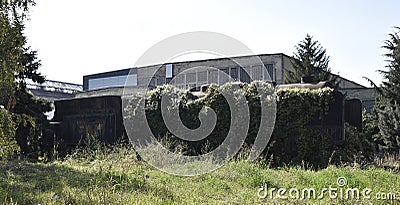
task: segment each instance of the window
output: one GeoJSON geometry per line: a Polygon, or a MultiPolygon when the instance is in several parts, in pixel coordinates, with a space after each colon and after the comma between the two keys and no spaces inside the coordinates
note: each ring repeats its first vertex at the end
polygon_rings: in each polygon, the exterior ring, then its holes
{"type": "Polygon", "coordinates": [[[211,84],[213,83],[218,84],[218,71],[216,70],[212,70],[208,71],[208,83],[211,84]]]}
{"type": "Polygon", "coordinates": [[[187,84],[192,83],[196,83],[196,73],[187,73],[186,76],[186,82],[187,84]]]}
{"type": "Polygon", "coordinates": [[[162,85],[165,84],[165,78],[163,77],[157,77],[156,79],[156,83],[157,87],[158,85],[162,85]]]}
{"type": "Polygon", "coordinates": [[[156,86],[156,78],[154,77],[152,77],[150,81],[150,84],[148,85],[152,86],[156,86]]]}
{"type": "Polygon", "coordinates": [[[245,82],[249,83],[250,81],[250,74],[249,76],[250,72],[249,73],[250,69],[248,67],[246,68],[240,68],[240,80],[241,82],[245,82]]]}
{"type": "Polygon", "coordinates": [[[174,78],[175,84],[184,84],[185,82],[185,75],[183,74],[179,74],[174,78]]]}
{"type": "Polygon", "coordinates": [[[236,81],[238,80],[238,69],[236,68],[231,68],[231,70],[230,75],[233,80],[236,81]]]}
{"type": "Polygon", "coordinates": [[[166,67],[166,78],[172,78],[173,76],[173,65],[171,64],[167,64],[166,67]]]}
{"type": "Polygon", "coordinates": [[[207,72],[205,71],[201,71],[203,72],[198,72],[197,75],[197,79],[198,83],[207,83],[207,72]]]}
{"type": "Polygon", "coordinates": [[[251,73],[252,79],[255,80],[263,80],[263,71],[262,69],[263,67],[259,65],[255,65],[257,66],[252,66],[251,73]]]}
{"type": "Polygon", "coordinates": [[[268,78],[267,74],[264,78],[265,80],[270,80],[273,81],[275,79],[274,74],[274,68],[273,64],[266,64],[265,66],[268,73],[270,77],[270,79],[268,79],[268,78]]]}
{"type": "Polygon", "coordinates": [[[224,68],[220,70],[223,72],[220,73],[219,78],[219,85],[222,85],[228,82],[229,82],[229,72],[228,68],[224,68]]]}

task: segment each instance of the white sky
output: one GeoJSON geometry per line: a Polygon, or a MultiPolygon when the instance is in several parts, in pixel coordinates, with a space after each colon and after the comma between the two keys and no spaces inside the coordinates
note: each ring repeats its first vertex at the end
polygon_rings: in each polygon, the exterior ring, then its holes
{"type": "Polygon", "coordinates": [[[302,40],[308,33],[321,43],[330,56],[332,72],[364,85],[370,85],[361,77],[366,76],[378,83],[383,79],[375,70],[384,69],[385,62],[382,55],[385,51],[381,47],[388,34],[394,31],[393,26],[400,26],[400,0],[386,1],[361,0],[353,1],[340,0],[330,1],[311,0],[301,1],[275,1],[206,0],[198,1],[184,0],[152,1],[116,0],[112,1],[94,0],[37,0],[37,5],[31,9],[30,21],[26,23],[26,32],[28,43],[34,50],[38,50],[42,65],[40,71],[49,79],[82,84],[83,75],[132,67],[140,56],[148,49],[156,43],[171,36],[185,32],[198,31],[209,31],[221,33],[233,37],[245,44],[257,54],[274,53],[284,53],[291,56],[295,50],[294,46],[302,40]]]}

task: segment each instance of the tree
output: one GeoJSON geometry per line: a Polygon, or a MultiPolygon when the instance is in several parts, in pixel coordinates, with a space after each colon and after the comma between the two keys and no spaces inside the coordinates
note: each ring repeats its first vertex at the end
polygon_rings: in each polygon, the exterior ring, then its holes
{"type": "Polygon", "coordinates": [[[294,69],[294,71],[288,71],[288,73],[285,77],[285,83],[297,83],[301,82],[301,77],[313,77],[313,81],[327,81],[334,82],[336,79],[336,77],[330,74],[329,61],[329,56],[327,56],[326,51],[320,44],[319,42],[313,39],[313,37],[307,34],[304,40],[303,40],[295,47],[296,51],[291,61],[294,69]]]}
{"type": "Polygon", "coordinates": [[[391,153],[399,154],[400,146],[400,75],[400,27],[394,27],[398,31],[390,34],[389,33],[389,38],[385,41],[383,46],[388,52],[384,55],[387,59],[386,71],[382,70],[379,71],[384,77],[381,87],[377,88],[379,94],[377,101],[376,110],[378,118],[378,125],[380,132],[377,138],[380,143],[381,150],[391,153]]]}
{"type": "Polygon", "coordinates": [[[46,117],[44,113],[51,110],[50,102],[38,99],[28,92],[26,88],[26,79],[30,79],[34,82],[43,83],[45,79],[38,71],[41,62],[37,59],[37,52],[30,49],[27,45],[26,37],[23,35],[24,25],[30,6],[35,4],[33,0],[0,0],[0,89],[2,89],[0,96],[0,104],[6,105],[8,112],[12,114],[15,126],[15,136],[12,136],[17,142],[23,154],[36,160],[40,155],[44,156],[47,151],[43,147],[49,147],[48,143],[50,140],[46,139],[46,131],[48,124],[46,117]]]}
{"type": "Polygon", "coordinates": [[[29,49],[25,48],[26,40],[23,34],[24,25],[23,24],[27,14],[29,6],[35,3],[31,0],[0,0],[0,88],[2,92],[0,96],[0,104],[5,105],[7,104],[12,93],[16,86],[16,74],[24,73],[24,67],[27,63],[27,52],[29,49]]]}

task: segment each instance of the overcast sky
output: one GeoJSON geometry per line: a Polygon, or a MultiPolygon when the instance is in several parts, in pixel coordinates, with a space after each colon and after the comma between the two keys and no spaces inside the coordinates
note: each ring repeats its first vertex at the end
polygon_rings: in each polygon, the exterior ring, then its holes
{"type": "Polygon", "coordinates": [[[48,79],[82,84],[83,75],[132,67],[140,56],[153,45],[162,40],[177,34],[194,31],[209,31],[221,33],[232,37],[247,45],[255,54],[278,53],[293,54],[295,45],[301,41],[308,33],[321,43],[331,57],[330,65],[332,72],[364,85],[370,85],[361,77],[366,76],[378,83],[383,79],[375,70],[384,68],[385,63],[382,55],[385,51],[381,47],[388,34],[394,31],[393,26],[400,26],[400,0],[386,1],[361,0],[353,1],[340,0],[330,1],[311,0],[307,1],[246,1],[242,0],[210,1],[206,0],[198,1],[152,1],[116,0],[112,1],[92,0],[37,0],[37,5],[33,8],[25,31],[30,46],[39,52],[39,57],[42,61],[41,71],[48,79]]]}

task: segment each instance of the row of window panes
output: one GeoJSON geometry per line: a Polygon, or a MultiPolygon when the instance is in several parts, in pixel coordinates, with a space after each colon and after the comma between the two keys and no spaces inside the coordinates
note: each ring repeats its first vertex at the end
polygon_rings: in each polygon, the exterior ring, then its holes
{"type": "Polygon", "coordinates": [[[152,78],[138,78],[138,85],[141,86],[146,86],[148,85],[153,86],[157,86],[166,84],[166,80],[165,77],[154,77],[152,78]]]}
{"type": "MultiPolygon", "coordinates": [[[[251,79],[256,80],[269,80],[266,73],[261,65],[254,66],[248,67],[238,69],[237,67],[231,68],[223,68],[219,70],[227,74],[226,75],[222,74],[219,75],[219,72],[216,70],[203,71],[195,73],[191,73],[181,74],[176,76],[173,82],[178,87],[187,87],[184,85],[200,85],[208,83],[210,84],[213,83],[221,85],[230,81],[239,81],[239,77],[241,82],[250,82],[251,79]],[[252,76],[252,78],[249,77],[252,76]]],[[[153,77],[150,82],[150,85],[154,86],[166,84],[165,77],[153,77]]],[[[271,79],[274,79],[273,75],[274,71],[273,64],[266,64],[265,67],[271,79]]],[[[149,82],[150,78],[138,78],[138,85],[144,85],[149,82]]]]}

